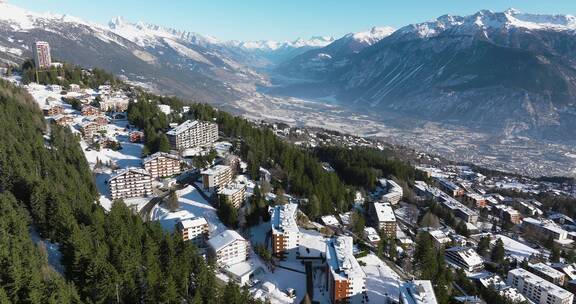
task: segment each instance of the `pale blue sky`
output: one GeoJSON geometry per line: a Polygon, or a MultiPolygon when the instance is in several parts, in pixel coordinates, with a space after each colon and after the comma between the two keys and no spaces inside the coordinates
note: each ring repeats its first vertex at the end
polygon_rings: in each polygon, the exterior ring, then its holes
{"type": "Polygon", "coordinates": [[[527,12],[536,13],[552,13],[576,15],[576,0],[481,0],[404,0],[396,1],[374,0],[203,0],[165,0],[161,1],[135,0],[8,0],[8,2],[35,11],[48,11],[72,15],[100,23],[105,23],[116,16],[122,16],[131,21],[142,21],[213,36],[223,40],[292,40],[299,37],[308,38],[312,36],[341,36],[349,32],[355,32],[368,29],[374,26],[390,26],[398,28],[407,24],[430,20],[444,14],[468,15],[482,9],[501,11],[511,7],[527,12]]]}

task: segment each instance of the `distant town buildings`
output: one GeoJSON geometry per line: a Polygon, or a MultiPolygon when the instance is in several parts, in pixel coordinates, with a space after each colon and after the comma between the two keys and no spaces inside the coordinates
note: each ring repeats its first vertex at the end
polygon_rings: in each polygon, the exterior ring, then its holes
{"type": "Polygon", "coordinates": [[[46,68],[51,66],[52,64],[50,46],[48,42],[42,41],[37,41],[34,46],[33,49],[34,60],[36,68],[46,68]]]}
{"type": "Polygon", "coordinates": [[[279,205],[269,208],[271,216],[272,248],[273,254],[279,258],[283,259],[289,253],[294,251],[298,248],[300,233],[296,221],[296,216],[298,205],[290,203],[289,204],[279,205]]]}
{"type": "Polygon", "coordinates": [[[167,153],[161,152],[157,152],[143,159],[143,164],[144,168],[148,171],[153,178],[166,177],[175,175],[181,173],[181,168],[180,159],[178,156],[167,153]]]}
{"type": "Polygon", "coordinates": [[[230,166],[222,165],[217,165],[201,172],[202,176],[203,186],[206,189],[216,189],[222,187],[226,185],[232,181],[232,170],[230,166]]]}
{"type": "Polygon", "coordinates": [[[227,230],[209,239],[208,244],[212,255],[216,260],[216,264],[221,267],[232,265],[245,261],[249,253],[248,249],[249,243],[237,232],[233,230],[227,230]]]}
{"type": "Polygon", "coordinates": [[[571,304],[573,301],[574,295],[566,290],[522,268],[519,268],[508,271],[507,284],[517,289],[526,297],[535,303],[542,304],[571,304]]]}
{"type": "Polygon", "coordinates": [[[326,254],[327,272],[327,282],[326,286],[332,303],[365,303],[366,298],[365,283],[366,276],[364,272],[353,254],[353,238],[348,236],[339,236],[327,242],[326,254]]]}
{"type": "Polygon", "coordinates": [[[175,128],[165,133],[168,137],[172,149],[178,150],[208,146],[217,141],[218,137],[218,128],[217,124],[211,122],[193,121],[188,120],[175,128]]]}
{"type": "Polygon", "coordinates": [[[204,217],[195,217],[197,218],[188,219],[178,222],[177,229],[182,236],[183,241],[190,241],[199,248],[204,246],[209,234],[209,227],[208,223],[204,217]]]}
{"type": "Polygon", "coordinates": [[[143,197],[152,195],[152,177],[145,169],[130,167],[118,171],[111,177],[109,178],[108,183],[112,200],[135,197],[143,197]]]}

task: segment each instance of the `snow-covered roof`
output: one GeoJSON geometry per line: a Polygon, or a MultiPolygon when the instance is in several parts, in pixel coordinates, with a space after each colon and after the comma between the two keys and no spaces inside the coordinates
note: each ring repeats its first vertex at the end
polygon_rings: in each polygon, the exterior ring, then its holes
{"type": "Polygon", "coordinates": [[[229,170],[230,168],[229,166],[223,165],[218,165],[214,166],[202,171],[201,174],[206,175],[216,175],[220,174],[226,170],[229,170]]]}
{"type": "Polygon", "coordinates": [[[165,134],[174,136],[182,133],[195,126],[199,123],[197,120],[191,121],[192,120],[187,120],[187,121],[168,131],[168,132],[165,134]]]}
{"type": "Polygon", "coordinates": [[[186,219],[179,222],[178,224],[181,228],[186,229],[200,226],[209,224],[208,223],[207,220],[203,217],[196,217],[194,218],[186,219]]]}
{"type": "Polygon", "coordinates": [[[461,247],[457,246],[459,247],[453,247],[446,249],[447,254],[448,253],[452,253],[460,257],[461,260],[465,263],[470,266],[479,265],[483,264],[483,260],[481,256],[478,255],[474,249],[465,247],[461,247]]]}
{"type": "Polygon", "coordinates": [[[298,206],[297,204],[289,203],[290,204],[279,205],[272,207],[270,207],[272,231],[281,232],[279,233],[289,232],[293,232],[298,231],[298,227],[296,221],[296,214],[298,206]]]}
{"type": "Polygon", "coordinates": [[[340,236],[327,242],[326,257],[326,261],[329,266],[333,276],[340,280],[346,280],[349,278],[365,278],[366,276],[355,257],[353,255],[353,238],[348,236],[340,236]]]}
{"type": "Polygon", "coordinates": [[[516,268],[508,272],[518,277],[522,277],[526,281],[535,286],[539,286],[540,289],[548,292],[548,294],[552,294],[556,297],[566,299],[573,295],[566,290],[538,276],[522,268],[516,268]]]}
{"type": "Polygon", "coordinates": [[[331,215],[325,215],[327,216],[322,216],[321,219],[322,221],[325,225],[338,226],[340,225],[339,221],[337,220],[335,216],[331,215]]]}
{"type": "Polygon", "coordinates": [[[554,279],[563,277],[564,275],[563,273],[555,269],[550,266],[543,263],[537,263],[535,264],[530,264],[529,266],[536,271],[541,273],[549,277],[554,279]]]}
{"type": "Polygon", "coordinates": [[[234,230],[226,230],[221,233],[213,237],[208,240],[208,244],[213,250],[217,252],[234,242],[238,240],[242,241],[246,241],[239,233],[234,230]]]}
{"type": "Polygon", "coordinates": [[[243,184],[239,183],[230,183],[226,185],[225,186],[218,189],[218,194],[229,196],[233,195],[242,190],[246,188],[247,187],[243,184]]]}
{"type": "Polygon", "coordinates": [[[406,282],[402,285],[400,289],[400,293],[401,303],[408,304],[436,304],[437,300],[430,280],[415,280],[406,282]]]}
{"type": "Polygon", "coordinates": [[[130,167],[122,169],[116,171],[109,179],[110,180],[112,180],[120,176],[128,173],[131,172],[139,174],[144,175],[150,176],[150,173],[146,170],[142,168],[133,167],[130,167]]]}
{"type": "Polygon", "coordinates": [[[151,155],[150,155],[143,159],[143,164],[145,164],[157,158],[161,157],[170,158],[175,160],[179,160],[179,157],[176,155],[171,154],[164,152],[157,152],[151,155]]]}
{"type": "Polygon", "coordinates": [[[450,238],[441,230],[433,230],[428,232],[431,236],[439,242],[442,243],[446,243],[450,242],[450,238]]]}
{"type": "Polygon", "coordinates": [[[375,202],[374,205],[375,212],[379,222],[392,222],[396,221],[396,217],[395,216],[392,208],[389,204],[385,203],[381,203],[375,202]]]}
{"type": "Polygon", "coordinates": [[[326,248],[326,241],[323,235],[316,231],[312,230],[301,230],[299,241],[299,248],[298,246],[299,254],[300,258],[318,258],[325,254],[326,248]]]}

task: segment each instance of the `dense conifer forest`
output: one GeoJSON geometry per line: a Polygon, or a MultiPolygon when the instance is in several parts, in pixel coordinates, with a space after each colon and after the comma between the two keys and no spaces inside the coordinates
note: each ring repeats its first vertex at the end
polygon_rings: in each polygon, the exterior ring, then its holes
{"type": "Polygon", "coordinates": [[[4,271],[0,272],[0,303],[148,303],[252,303],[248,292],[232,283],[219,288],[211,265],[206,264],[194,246],[177,235],[165,233],[158,223],[144,223],[121,202],[115,202],[108,214],[96,203],[97,193],[93,177],[79,144],[79,138],[68,129],[53,125],[47,126],[37,105],[25,91],[0,81],[0,212],[0,266],[4,271]],[[65,273],[61,276],[48,265],[45,250],[32,242],[29,231],[33,227],[46,239],[59,244],[65,273]]]}

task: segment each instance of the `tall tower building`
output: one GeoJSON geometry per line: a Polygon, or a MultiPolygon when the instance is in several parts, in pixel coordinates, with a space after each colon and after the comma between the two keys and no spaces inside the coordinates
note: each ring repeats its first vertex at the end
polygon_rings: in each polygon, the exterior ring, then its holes
{"type": "Polygon", "coordinates": [[[36,68],[43,68],[50,67],[52,63],[51,60],[50,47],[48,42],[42,41],[36,41],[34,48],[33,46],[34,58],[36,68]]]}

